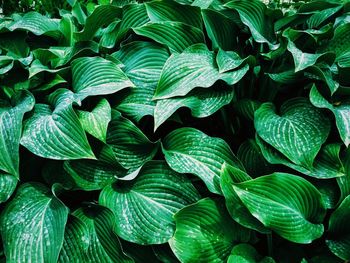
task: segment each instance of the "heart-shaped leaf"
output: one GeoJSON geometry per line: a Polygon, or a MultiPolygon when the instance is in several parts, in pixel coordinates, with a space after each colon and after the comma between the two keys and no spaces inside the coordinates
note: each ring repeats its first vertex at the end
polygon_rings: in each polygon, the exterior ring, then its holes
{"type": "Polygon", "coordinates": [[[173,215],[180,209],[189,204],[196,202],[200,196],[187,178],[173,171],[162,161],[152,161],[145,164],[141,169],[138,175],[134,180],[109,186],[102,191],[99,200],[100,203],[108,207],[115,213],[117,222],[116,231],[119,236],[126,240],[140,244],[157,244],[166,243],[172,236],[174,232],[174,226],[173,215]]]}
{"type": "Polygon", "coordinates": [[[255,117],[254,122],[257,133],[263,140],[272,146],[296,164],[312,170],[314,160],[322,145],[326,140],[330,131],[330,122],[328,118],[322,114],[320,110],[314,107],[306,99],[300,98],[295,98],[284,103],[281,107],[280,114],[276,114],[274,105],[271,103],[263,103],[255,113],[255,117]]]}
{"type": "Polygon", "coordinates": [[[6,207],[1,216],[1,227],[7,261],[14,262],[23,262],[53,263],[57,262],[60,250],[63,242],[65,225],[67,221],[68,212],[68,208],[42,184],[36,183],[25,183],[19,188],[15,197],[6,207]]]}

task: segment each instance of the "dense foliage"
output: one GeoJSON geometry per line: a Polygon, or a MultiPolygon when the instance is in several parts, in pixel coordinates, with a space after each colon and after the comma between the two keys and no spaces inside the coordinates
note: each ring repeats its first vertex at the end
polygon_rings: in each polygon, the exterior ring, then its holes
{"type": "Polygon", "coordinates": [[[2,262],[143,262],[201,262],[218,263],[289,262],[332,263],[350,260],[350,152],[347,148],[350,142],[350,4],[346,1],[319,0],[281,4],[276,2],[264,3],[257,0],[233,0],[74,1],[2,1],[3,14],[0,20],[0,231],[0,257],[2,262]]]}

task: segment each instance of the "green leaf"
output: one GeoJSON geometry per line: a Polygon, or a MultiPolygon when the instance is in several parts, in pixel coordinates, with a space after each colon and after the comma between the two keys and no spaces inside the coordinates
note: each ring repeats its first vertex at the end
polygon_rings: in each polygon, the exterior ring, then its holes
{"type": "Polygon", "coordinates": [[[206,46],[202,44],[198,44],[190,47],[180,54],[174,54],[169,58],[165,64],[155,92],[154,99],[161,99],[170,98],[176,96],[184,96],[196,87],[202,87],[207,88],[211,86],[220,79],[226,81],[230,86],[241,80],[248,70],[248,65],[235,71],[220,73],[219,69],[216,64],[214,53],[208,50],[206,46]]]}
{"type": "Polygon", "coordinates": [[[111,119],[111,107],[106,99],[101,99],[96,106],[91,112],[79,110],[77,113],[79,119],[82,126],[85,131],[101,141],[106,142],[107,130],[108,125],[111,119]]]}
{"type": "Polygon", "coordinates": [[[219,12],[210,9],[206,9],[202,11],[203,19],[207,33],[211,41],[214,48],[220,48],[224,50],[231,50],[236,47],[237,41],[235,36],[238,34],[238,28],[234,22],[223,14],[219,12]],[[229,35],[232,37],[227,37],[229,35]]]}
{"type": "Polygon", "coordinates": [[[176,224],[176,231],[169,243],[174,253],[182,263],[198,262],[217,263],[225,263],[235,243],[246,242],[250,239],[250,231],[242,227],[231,219],[224,206],[221,200],[206,198],[197,202],[182,209],[174,216],[176,224]]]}
{"type": "Polygon", "coordinates": [[[74,95],[68,90],[61,89],[51,95],[52,101],[53,99],[54,110],[51,110],[50,106],[46,104],[36,104],[32,116],[24,122],[24,128],[23,135],[21,139],[21,144],[33,153],[41,157],[60,160],[79,159],[83,158],[94,159],[95,157],[87,140],[86,135],[72,106],[74,99],[74,95]]]}
{"type": "Polygon", "coordinates": [[[231,254],[228,259],[226,263],[274,263],[275,261],[270,257],[263,257],[258,253],[254,247],[248,244],[240,244],[233,247],[231,254]]]}
{"type": "Polygon", "coordinates": [[[330,122],[328,118],[322,114],[320,110],[312,106],[306,99],[300,98],[295,98],[287,101],[281,106],[279,116],[275,111],[275,106],[271,103],[263,103],[255,113],[255,118],[254,122],[257,133],[263,140],[272,146],[294,163],[311,170],[312,169],[314,160],[322,145],[326,140],[330,131],[330,122]]]}
{"type": "Polygon", "coordinates": [[[0,172],[0,203],[6,202],[11,196],[15,190],[17,185],[18,179],[12,175],[7,174],[3,173],[0,172]]]}
{"type": "Polygon", "coordinates": [[[61,36],[61,34],[59,30],[59,20],[57,19],[51,19],[36,12],[29,12],[25,14],[24,13],[23,17],[19,17],[7,27],[10,31],[19,30],[25,30],[30,32],[36,35],[46,35],[54,38],[57,39],[61,36]]]}
{"type": "Polygon", "coordinates": [[[322,200],[321,195],[313,185],[304,179],[295,175],[280,173],[274,173],[274,174],[263,176],[247,181],[233,184],[232,187],[240,199],[255,218],[284,238],[290,241],[303,244],[309,243],[318,238],[323,234],[324,228],[322,222],[326,212],[322,200]]]}
{"type": "Polygon", "coordinates": [[[347,196],[342,202],[339,206],[332,214],[329,220],[329,224],[328,235],[326,241],[326,243],[331,251],[336,255],[344,260],[350,260],[350,230],[348,226],[348,222],[350,218],[350,212],[349,208],[350,204],[350,196],[347,196]]]}
{"type": "Polygon", "coordinates": [[[139,168],[145,163],[150,160],[154,157],[157,151],[159,146],[159,142],[152,142],[146,137],[142,131],[129,120],[123,117],[122,117],[120,113],[116,111],[112,111],[112,119],[108,128],[107,135],[107,142],[113,149],[116,158],[121,165],[125,168],[134,171],[139,168]]]}
{"type": "Polygon", "coordinates": [[[232,100],[234,96],[233,90],[228,87],[223,87],[225,88],[215,90],[197,89],[193,90],[185,97],[178,97],[160,100],[158,100],[155,108],[154,115],[155,125],[154,130],[155,130],[170,117],[181,107],[186,107],[190,109],[193,117],[199,118],[203,118],[209,116],[213,114],[225,105],[229,104],[232,100]]]}
{"type": "Polygon", "coordinates": [[[180,128],[168,134],[162,142],[162,149],[167,162],[172,169],[180,173],[190,173],[194,174],[204,181],[209,190],[214,193],[221,193],[220,184],[219,180],[221,167],[224,162],[236,167],[244,169],[239,160],[235,157],[227,143],[223,140],[219,138],[211,137],[196,129],[192,128],[180,128]]]}
{"type": "Polygon", "coordinates": [[[89,204],[86,206],[78,209],[73,212],[73,215],[78,218],[87,225],[88,231],[88,247],[86,253],[88,260],[87,262],[97,262],[110,263],[115,262],[130,263],[134,261],[127,256],[126,256],[123,251],[118,237],[115,233],[115,219],[114,215],[112,211],[105,207],[93,204],[89,204]]]}
{"type": "Polygon", "coordinates": [[[327,101],[318,90],[316,86],[314,84],[310,91],[310,100],[312,104],[316,107],[320,108],[324,108],[330,110],[334,114],[338,131],[342,140],[347,147],[350,143],[350,121],[348,117],[350,113],[350,103],[348,102],[333,104],[327,101]]]}
{"type": "Polygon", "coordinates": [[[172,1],[160,0],[162,1],[156,1],[146,2],[145,4],[147,11],[149,17],[152,22],[166,21],[170,21],[181,22],[198,28],[202,28],[202,20],[201,16],[200,9],[197,7],[186,5],[182,5],[172,1]]]}
{"type": "Polygon", "coordinates": [[[262,223],[253,216],[251,214],[240,199],[236,192],[234,190],[232,186],[234,183],[238,183],[253,179],[249,175],[241,170],[234,167],[225,163],[224,163],[221,169],[220,180],[220,185],[224,196],[227,209],[232,218],[238,223],[243,226],[247,228],[255,230],[262,233],[270,233],[270,230],[266,229],[262,223]]]}
{"type": "Polygon", "coordinates": [[[297,171],[306,175],[320,179],[325,179],[336,178],[344,176],[344,168],[340,159],[340,144],[328,144],[323,146],[317,156],[314,162],[312,167],[305,167],[301,165],[295,164],[291,162],[282,154],[274,149],[257,136],[256,140],[259,146],[264,157],[269,163],[274,164],[281,164],[291,168],[297,171]]]}
{"type": "Polygon", "coordinates": [[[115,230],[119,236],[128,241],[140,244],[158,244],[165,243],[172,237],[175,228],[173,216],[178,210],[189,204],[196,202],[200,197],[196,190],[185,176],[179,174],[171,170],[164,161],[152,161],[145,164],[141,169],[138,175],[134,180],[108,186],[100,194],[99,202],[112,210],[116,216],[117,225],[115,230]]]}
{"type": "Polygon", "coordinates": [[[343,55],[349,51],[350,51],[350,37],[349,33],[350,29],[350,24],[348,23],[339,26],[335,29],[333,38],[329,41],[325,47],[325,50],[334,51],[337,57],[337,58],[343,55]]]}
{"type": "Polygon", "coordinates": [[[69,215],[67,223],[65,229],[64,238],[62,248],[60,252],[58,261],[59,263],[74,262],[88,262],[88,259],[86,253],[88,249],[90,241],[89,239],[90,235],[89,233],[89,229],[85,223],[81,220],[75,216],[69,215]]]}
{"type": "Polygon", "coordinates": [[[91,40],[94,36],[99,28],[103,26],[111,23],[120,17],[122,12],[121,8],[111,5],[100,5],[102,6],[97,6],[92,13],[92,14],[87,17],[84,29],[80,32],[76,32],[74,35],[77,41],[84,41],[91,40]]]}
{"type": "Polygon", "coordinates": [[[245,24],[249,29],[254,40],[259,43],[268,43],[271,49],[277,48],[277,45],[275,45],[275,38],[274,34],[273,27],[271,20],[266,14],[266,9],[267,11],[266,5],[261,2],[257,0],[248,1],[238,0],[234,0],[224,5],[227,7],[233,9],[237,11],[243,24],[245,24]]]}
{"type": "Polygon", "coordinates": [[[249,56],[243,59],[236,53],[232,51],[225,51],[221,49],[219,49],[216,59],[217,65],[218,63],[219,72],[222,73],[230,71],[239,67],[243,65],[242,64],[246,62],[249,64],[253,64],[255,63],[255,59],[253,56],[249,56]]]}
{"type": "Polygon", "coordinates": [[[324,61],[325,62],[331,65],[334,61],[335,58],[334,53],[330,52],[311,54],[313,53],[306,53],[297,48],[295,44],[290,40],[289,39],[287,47],[288,51],[292,54],[294,61],[295,67],[294,71],[297,72],[305,69],[316,64],[316,63],[324,61]]]}
{"type": "Polygon", "coordinates": [[[168,46],[172,50],[178,52],[182,52],[188,47],[194,44],[199,43],[204,43],[204,36],[201,30],[197,28],[180,22],[166,21],[159,22],[151,22],[144,25],[140,27],[134,27],[133,29],[136,34],[149,38],[159,43],[168,46]]]}
{"type": "Polygon", "coordinates": [[[53,263],[57,262],[60,250],[63,242],[65,225],[67,221],[68,211],[67,207],[43,185],[36,183],[25,183],[19,188],[15,197],[6,207],[1,216],[1,229],[7,261],[12,262],[24,262],[53,263]]]}
{"type": "Polygon", "coordinates": [[[19,148],[20,140],[22,132],[22,122],[24,114],[32,109],[34,105],[35,101],[33,96],[27,91],[24,91],[17,93],[12,96],[12,103],[0,99],[0,169],[18,178],[19,176],[19,148]]]}
{"type": "Polygon", "coordinates": [[[111,61],[104,59],[100,57],[84,57],[76,59],[72,62],[72,67],[73,89],[77,94],[78,97],[82,100],[89,96],[104,95],[111,94],[121,90],[128,87],[133,87],[134,85],[128,78],[118,65],[111,61]]]}
{"type": "Polygon", "coordinates": [[[255,177],[270,173],[272,171],[272,167],[265,159],[259,147],[256,142],[252,139],[248,139],[240,145],[237,154],[238,159],[241,161],[247,172],[249,174],[255,178],[255,177]]]}

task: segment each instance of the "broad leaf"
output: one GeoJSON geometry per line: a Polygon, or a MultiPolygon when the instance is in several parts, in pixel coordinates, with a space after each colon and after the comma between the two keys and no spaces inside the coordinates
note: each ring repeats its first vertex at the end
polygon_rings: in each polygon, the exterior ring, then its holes
{"type": "Polygon", "coordinates": [[[205,198],[197,202],[182,209],[174,216],[176,224],[176,230],[174,236],[169,242],[174,253],[183,263],[192,262],[225,263],[235,243],[246,242],[250,239],[250,231],[242,227],[231,219],[221,201],[216,199],[205,198]]]}
{"type": "Polygon", "coordinates": [[[180,173],[190,173],[194,174],[204,181],[209,190],[214,193],[221,193],[220,184],[219,180],[221,167],[224,162],[236,167],[244,169],[239,160],[235,157],[227,143],[222,139],[209,136],[200,131],[193,128],[180,128],[167,135],[162,142],[162,149],[167,162],[171,168],[180,173]]]}
{"type": "Polygon", "coordinates": [[[15,190],[17,185],[18,179],[12,175],[7,174],[3,173],[0,173],[0,203],[6,202],[8,200],[15,190]]]}
{"type": "Polygon", "coordinates": [[[264,257],[259,254],[254,247],[248,244],[240,244],[233,247],[231,254],[228,259],[226,263],[275,263],[275,261],[270,257],[264,257]]]}
{"type": "Polygon", "coordinates": [[[207,88],[211,86],[220,79],[226,81],[230,86],[241,80],[248,70],[248,65],[238,70],[221,73],[216,65],[214,53],[208,50],[206,46],[202,44],[198,44],[190,47],[180,54],[174,54],[166,61],[155,92],[154,99],[163,99],[178,96],[184,96],[196,87],[202,87],[207,88]]]}
{"type": "Polygon", "coordinates": [[[78,218],[87,225],[88,231],[88,240],[84,242],[88,242],[88,247],[86,252],[86,256],[89,262],[99,262],[108,263],[117,262],[130,263],[134,261],[127,256],[123,252],[118,236],[114,233],[115,225],[115,219],[114,215],[112,211],[105,207],[93,204],[89,204],[86,206],[78,209],[73,212],[73,216],[78,218]]]}
{"type": "Polygon", "coordinates": [[[72,106],[74,99],[73,94],[67,90],[61,89],[51,95],[54,110],[51,110],[50,106],[45,104],[36,104],[32,116],[24,122],[24,128],[23,135],[21,139],[21,144],[33,153],[41,157],[60,160],[88,158],[93,160],[95,157],[87,140],[86,135],[72,106]]]}
{"type": "Polygon", "coordinates": [[[172,50],[178,52],[182,52],[188,47],[194,44],[199,43],[204,43],[204,36],[201,30],[195,27],[180,22],[164,21],[159,22],[151,22],[144,25],[140,27],[133,28],[134,32],[139,35],[149,38],[159,43],[163,44],[167,46],[172,50]]]}
{"type": "Polygon", "coordinates": [[[284,238],[293,242],[305,244],[309,243],[322,236],[324,229],[322,222],[326,212],[322,200],[321,195],[313,185],[304,179],[295,175],[280,173],[275,173],[270,175],[262,176],[252,180],[233,184],[232,186],[237,195],[253,216],[263,223],[266,227],[271,229],[284,238]]]}
{"type": "Polygon", "coordinates": [[[32,109],[34,105],[34,97],[27,91],[23,91],[16,94],[12,96],[12,104],[4,100],[0,100],[0,169],[18,178],[19,176],[19,145],[22,132],[22,122],[24,114],[32,109]]]}
{"type": "Polygon", "coordinates": [[[229,104],[232,100],[234,96],[233,90],[230,88],[225,88],[225,87],[221,89],[214,89],[210,90],[202,89],[196,89],[192,91],[185,97],[176,97],[157,101],[157,103],[154,112],[155,126],[154,128],[155,130],[170,117],[181,107],[186,107],[190,109],[193,117],[202,118],[209,116],[213,114],[225,105],[229,104]]]}
{"type": "Polygon", "coordinates": [[[129,120],[121,116],[120,112],[114,111],[112,113],[112,119],[108,128],[107,135],[107,142],[113,149],[115,156],[118,161],[124,168],[129,169],[133,171],[139,168],[146,162],[152,159],[155,155],[157,151],[159,146],[159,142],[152,142],[146,137],[142,131],[129,120]]]}
{"type": "Polygon", "coordinates": [[[86,57],[82,58],[78,58],[72,62],[72,67],[73,89],[77,94],[78,97],[82,100],[87,97],[90,96],[102,95],[111,94],[128,87],[133,87],[134,85],[128,78],[118,65],[111,61],[104,59],[100,57],[86,57]]]}
{"type": "Polygon", "coordinates": [[[328,235],[326,242],[329,248],[333,253],[339,257],[344,260],[350,260],[350,230],[348,224],[349,219],[350,221],[350,213],[349,209],[350,203],[350,196],[347,196],[342,202],[339,206],[332,214],[329,220],[329,224],[328,235]]]}
{"type": "Polygon", "coordinates": [[[57,262],[60,250],[63,242],[65,225],[67,221],[68,211],[67,207],[43,185],[36,183],[28,183],[22,185],[18,190],[15,197],[6,207],[1,216],[1,227],[7,261],[12,262],[24,262],[53,263],[57,262]]]}
{"type": "Polygon", "coordinates": [[[162,161],[152,161],[145,164],[141,169],[138,175],[134,180],[122,182],[106,187],[100,194],[99,202],[112,210],[116,216],[117,223],[116,230],[117,234],[126,240],[140,244],[158,244],[165,243],[172,237],[175,228],[174,224],[173,215],[180,209],[187,205],[195,202],[199,199],[199,195],[188,179],[184,176],[173,171],[162,161]]]}
{"type": "Polygon", "coordinates": [[[322,114],[320,110],[314,107],[306,99],[296,98],[288,101],[283,104],[280,109],[280,114],[276,114],[274,105],[271,103],[263,103],[255,113],[255,117],[254,122],[257,133],[263,140],[272,146],[284,155],[294,163],[308,169],[312,169],[314,160],[322,145],[326,140],[330,131],[330,122],[328,118],[322,114]]]}

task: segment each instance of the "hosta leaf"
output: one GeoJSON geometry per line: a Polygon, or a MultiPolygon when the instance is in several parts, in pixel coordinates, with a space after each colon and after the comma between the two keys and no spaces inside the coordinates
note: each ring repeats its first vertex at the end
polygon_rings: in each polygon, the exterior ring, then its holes
{"type": "Polygon", "coordinates": [[[258,253],[254,247],[248,244],[240,244],[233,247],[231,254],[228,259],[226,263],[274,263],[275,261],[270,257],[263,257],[258,253]]]}
{"type": "Polygon", "coordinates": [[[133,87],[134,85],[128,78],[118,65],[111,61],[104,59],[100,57],[86,57],[75,59],[72,63],[72,67],[73,89],[81,100],[89,96],[102,95],[111,94],[128,87],[133,87]]]}
{"type": "Polygon", "coordinates": [[[250,231],[242,227],[231,219],[224,206],[220,200],[206,198],[197,202],[182,209],[174,216],[176,224],[176,230],[174,236],[169,242],[174,254],[184,263],[190,262],[225,263],[235,243],[246,242],[250,239],[250,231]]]}
{"type": "Polygon", "coordinates": [[[318,90],[316,86],[311,87],[310,96],[310,100],[312,104],[316,107],[320,108],[324,108],[330,110],[334,114],[338,131],[342,140],[347,147],[350,143],[350,121],[349,117],[350,111],[350,103],[348,102],[341,103],[337,104],[333,104],[327,101],[318,90]]]}
{"type": "Polygon", "coordinates": [[[243,168],[239,160],[235,157],[227,143],[223,140],[219,138],[211,137],[196,129],[192,128],[180,128],[167,135],[162,142],[162,149],[166,160],[170,167],[174,170],[181,173],[191,173],[196,175],[203,180],[209,190],[214,193],[219,193],[221,192],[219,179],[221,167],[224,162],[236,167],[243,168]]]}
{"type": "Polygon", "coordinates": [[[329,221],[328,237],[327,238],[326,243],[331,251],[340,258],[344,260],[350,260],[350,230],[348,226],[348,222],[350,218],[350,212],[349,208],[350,204],[350,196],[347,196],[342,202],[339,206],[332,214],[329,221]]]}
{"type": "Polygon", "coordinates": [[[305,244],[310,243],[321,236],[324,230],[322,223],[326,211],[322,202],[321,195],[313,185],[304,179],[295,175],[280,173],[275,173],[270,175],[262,176],[252,180],[233,184],[232,187],[240,199],[252,214],[267,227],[271,229],[284,238],[293,242],[305,244]]]}
{"type": "Polygon", "coordinates": [[[96,106],[91,112],[79,110],[77,113],[79,119],[84,130],[96,138],[104,142],[106,141],[107,132],[107,128],[109,123],[111,119],[111,109],[109,104],[106,99],[101,99],[96,106]]]}
{"type": "Polygon", "coordinates": [[[15,197],[6,207],[1,216],[1,227],[7,261],[12,262],[50,262],[55,263],[57,261],[61,247],[63,242],[65,225],[67,220],[68,212],[68,208],[43,185],[34,183],[26,183],[19,188],[15,197]]]}
{"type": "Polygon", "coordinates": [[[34,97],[27,91],[23,91],[16,94],[12,96],[12,105],[6,101],[0,99],[0,169],[18,178],[19,176],[19,147],[20,139],[22,132],[22,122],[24,114],[32,109],[34,105],[34,97]]]}
{"type": "Polygon", "coordinates": [[[10,197],[13,193],[16,188],[18,180],[17,178],[12,175],[6,174],[4,173],[0,173],[0,203],[6,202],[10,197]]]}
{"type": "Polygon", "coordinates": [[[338,90],[339,86],[339,84],[333,77],[331,69],[328,65],[322,65],[324,66],[319,65],[321,66],[313,66],[309,67],[306,71],[307,73],[305,74],[308,78],[318,80],[320,80],[326,83],[330,91],[331,96],[332,95],[338,90]]]}
{"type": "Polygon", "coordinates": [[[314,160],[322,145],[327,139],[330,129],[330,122],[328,118],[322,114],[320,110],[314,107],[306,99],[300,98],[294,98],[284,103],[281,107],[279,116],[275,111],[274,105],[270,103],[263,103],[255,113],[255,118],[254,122],[257,133],[263,140],[275,148],[293,162],[308,169],[312,169],[314,160]]]}
{"type": "Polygon", "coordinates": [[[57,39],[59,38],[61,34],[59,31],[59,20],[55,19],[51,19],[36,12],[29,12],[24,15],[16,20],[8,26],[8,29],[12,31],[17,30],[26,30],[36,35],[42,35],[44,34],[52,37],[57,39]]]}
{"type": "Polygon", "coordinates": [[[269,163],[274,164],[281,164],[289,167],[297,171],[309,176],[321,179],[326,179],[340,177],[344,176],[344,168],[340,159],[340,144],[329,144],[322,147],[315,160],[312,167],[304,167],[300,165],[295,164],[291,162],[284,156],[280,153],[274,149],[257,136],[256,140],[259,146],[264,157],[269,163]]]}
{"type": "Polygon", "coordinates": [[[173,114],[177,110],[182,107],[186,107],[192,110],[192,116],[199,118],[203,118],[211,115],[217,111],[222,107],[227,104],[231,102],[234,96],[233,90],[230,88],[223,88],[219,90],[211,89],[213,90],[200,89],[196,89],[192,91],[185,97],[178,97],[160,100],[157,102],[154,113],[155,125],[155,130],[173,114]]]}
{"type": "Polygon", "coordinates": [[[146,2],[145,4],[147,11],[149,17],[152,22],[165,21],[170,21],[181,22],[198,28],[202,28],[202,21],[201,16],[200,9],[197,7],[186,5],[182,5],[172,1],[167,1],[161,0],[163,1],[156,1],[146,2]]]}
{"type": "Polygon", "coordinates": [[[147,37],[159,43],[163,44],[167,46],[172,50],[177,52],[181,52],[191,45],[198,43],[204,43],[204,36],[201,30],[197,28],[180,22],[166,21],[159,22],[151,22],[144,25],[140,27],[133,28],[134,32],[139,35],[147,37]]]}
{"type": "Polygon", "coordinates": [[[254,119],[254,114],[256,110],[260,107],[261,103],[261,102],[255,100],[247,99],[243,99],[236,102],[235,101],[234,108],[238,115],[246,119],[253,121],[254,119]]]}
{"type": "Polygon", "coordinates": [[[6,56],[0,56],[0,74],[4,74],[11,70],[13,68],[14,64],[14,59],[12,57],[6,56]]]}
{"type": "Polygon", "coordinates": [[[232,50],[236,45],[237,41],[235,36],[238,32],[238,28],[233,21],[221,13],[210,9],[202,10],[202,14],[207,33],[211,41],[214,48],[220,48],[224,50],[232,50]],[[231,37],[227,37],[229,34],[231,37]]]}
{"type": "Polygon", "coordinates": [[[243,226],[247,228],[255,230],[262,233],[269,233],[271,230],[266,229],[262,223],[253,216],[251,214],[240,199],[236,192],[234,190],[232,186],[234,183],[238,183],[253,179],[250,176],[241,170],[224,163],[221,169],[220,185],[224,196],[227,209],[232,218],[237,222],[243,226]]]}
{"type": "Polygon", "coordinates": [[[120,177],[124,177],[127,173],[127,170],[120,166],[110,164],[102,161],[94,160],[76,160],[74,161],[66,161],[64,164],[64,169],[74,182],[74,188],[81,189],[88,191],[95,190],[99,190],[103,188],[107,185],[115,181],[120,177]]]}
{"type": "Polygon", "coordinates": [[[242,163],[246,170],[248,174],[254,177],[255,177],[270,173],[272,171],[272,167],[265,159],[259,147],[256,142],[252,139],[248,139],[248,140],[241,144],[237,152],[237,156],[238,158],[242,163]]]}
{"type": "Polygon", "coordinates": [[[163,99],[178,96],[183,96],[196,87],[202,87],[207,88],[213,85],[217,80],[221,79],[225,81],[230,85],[237,83],[245,74],[248,70],[248,65],[235,71],[220,73],[215,61],[214,53],[208,50],[206,46],[202,44],[198,44],[190,47],[180,54],[174,54],[169,58],[165,64],[156,89],[154,97],[156,99],[163,99]]]}
{"type": "Polygon", "coordinates": [[[113,149],[115,156],[118,161],[124,168],[129,169],[133,171],[139,168],[146,162],[152,159],[155,155],[157,151],[159,146],[159,142],[152,142],[144,135],[142,131],[129,120],[121,116],[120,112],[114,111],[112,113],[112,120],[110,123],[107,133],[107,142],[113,149]]]}
{"type": "Polygon", "coordinates": [[[333,38],[330,40],[325,48],[325,50],[334,51],[337,57],[337,58],[346,53],[350,50],[350,45],[349,47],[350,42],[350,38],[349,34],[350,30],[350,26],[349,22],[339,26],[335,29],[333,38]]]}
{"type": "Polygon", "coordinates": [[[324,61],[325,62],[331,65],[334,61],[335,57],[333,53],[329,52],[313,54],[311,53],[306,53],[297,48],[296,46],[293,42],[289,40],[288,43],[287,47],[288,51],[292,54],[294,60],[295,68],[295,72],[297,72],[305,69],[316,64],[318,62],[324,61]]]}
{"type": "Polygon", "coordinates": [[[255,58],[251,56],[249,56],[243,59],[236,53],[232,51],[225,51],[221,49],[219,49],[216,59],[217,65],[218,63],[219,72],[222,73],[230,71],[239,67],[244,63],[247,62],[251,64],[255,62],[255,58]]]}
{"type": "Polygon", "coordinates": [[[65,229],[63,244],[60,253],[58,261],[59,263],[74,262],[88,262],[86,253],[88,249],[90,241],[89,238],[90,234],[89,233],[89,229],[85,223],[77,217],[70,215],[67,222],[65,229]]]}
{"type": "Polygon", "coordinates": [[[112,211],[105,207],[93,204],[90,204],[85,207],[80,208],[72,214],[78,218],[87,225],[89,237],[88,238],[88,247],[86,253],[89,262],[99,262],[108,263],[117,262],[130,263],[134,261],[127,256],[123,252],[118,236],[114,233],[115,225],[115,218],[112,211]]]}
{"type": "Polygon", "coordinates": [[[257,0],[247,1],[239,0],[235,0],[230,2],[225,5],[226,6],[237,11],[239,15],[242,22],[249,28],[252,35],[255,41],[259,43],[267,43],[274,49],[273,44],[274,46],[275,38],[272,24],[270,18],[266,16],[266,6],[261,2],[257,0]]]}
{"type": "Polygon", "coordinates": [[[107,186],[100,194],[99,202],[112,210],[116,216],[117,223],[116,230],[117,234],[126,240],[140,244],[157,244],[166,243],[172,236],[175,228],[174,224],[173,215],[180,209],[189,204],[196,202],[200,196],[187,178],[173,171],[162,161],[152,161],[145,164],[141,169],[138,175],[134,180],[123,183],[107,186]]]}
{"type": "Polygon", "coordinates": [[[56,98],[53,97],[55,101],[54,105],[55,107],[53,112],[48,104],[36,104],[35,106],[33,115],[24,122],[24,128],[23,135],[21,139],[21,144],[33,153],[41,157],[60,160],[88,158],[95,159],[94,155],[87,140],[86,135],[72,107],[73,100],[73,96],[71,92],[62,89],[54,94],[56,98]],[[67,97],[65,96],[71,96],[71,98],[67,97]]]}
{"type": "Polygon", "coordinates": [[[75,38],[79,41],[85,41],[90,40],[92,39],[99,28],[104,25],[109,24],[120,17],[122,12],[121,8],[111,5],[100,5],[102,6],[97,6],[92,13],[92,14],[87,17],[84,29],[82,31],[75,33],[75,38]]]}

